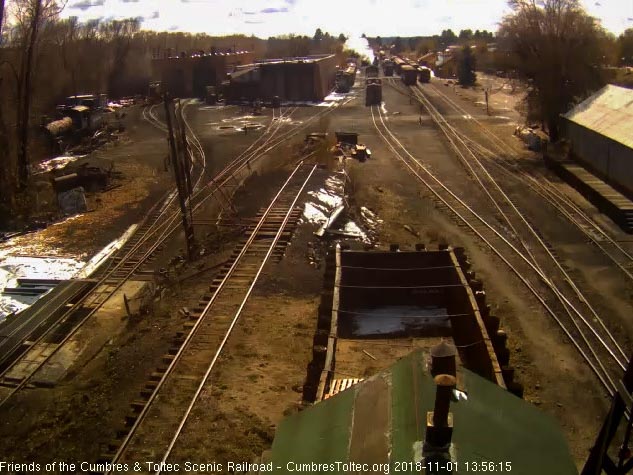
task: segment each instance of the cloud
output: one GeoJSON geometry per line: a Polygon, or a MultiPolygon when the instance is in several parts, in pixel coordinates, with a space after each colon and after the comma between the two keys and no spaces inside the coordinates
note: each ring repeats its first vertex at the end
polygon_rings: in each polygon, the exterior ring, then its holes
{"type": "Polygon", "coordinates": [[[288,12],[288,8],[286,7],[282,7],[280,8],[265,8],[261,10],[260,9],[260,13],[268,14],[273,13],[279,13],[288,12]]]}
{"type": "MultiPolygon", "coordinates": [[[[391,0],[353,0],[349,1],[333,0],[94,0],[68,0],[68,7],[62,12],[61,17],[76,16],[82,21],[103,15],[111,15],[118,19],[141,16],[146,18],[145,29],[168,31],[172,25],[177,25],[174,31],[205,32],[215,34],[243,33],[266,37],[292,33],[312,36],[317,26],[333,34],[344,33],[350,36],[358,36],[363,32],[370,36],[410,36],[439,34],[443,29],[450,28],[457,32],[464,28],[495,30],[500,20],[509,10],[506,0],[391,0]],[[209,22],[210,10],[219,21],[209,22]]],[[[633,17],[633,0],[579,0],[589,13],[601,19],[606,28],[617,33],[633,25],[633,21],[626,19],[633,17]]]]}
{"type": "Polygon", "coordinates": [[[155,11],[147,18],[152,19],[156,19],[160,18],[160,13],[159,11],[155,11]]]}
{"type": "Polygon", "coordinates": [[[83,11],[85,11],[93,7],[99,6],[103,6],[105,2],[105,0],[82,0],[80,1],[75,3],[70,6],[70,8],[79,9],[83,11]]]}

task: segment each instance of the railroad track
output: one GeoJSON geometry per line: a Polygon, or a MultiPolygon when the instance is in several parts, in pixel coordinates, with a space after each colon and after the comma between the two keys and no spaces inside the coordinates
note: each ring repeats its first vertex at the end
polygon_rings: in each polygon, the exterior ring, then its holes
{"type": "MultiPolygon", "coordinates": [[[[101,464],[109,463],[128,464],[131,473],[134,463],[143,460],[168,461],[173,451],[178,449],[178,439],[187,428],[187,420],[202,391],[211,384],[212,373],[220,356],[248,301],[250,295],[267,263],[272,258],[281,256],[301,215],[301,209],[295,205],[315,170],[317,165],[307,165],[301,162],[294,170],[266,209],[262,212],[219,275],[210,283],[209,294],[203,297],[196,308],[188,312],[189,321],[177,336],[173,346],[140,394],[140,399],[132,403],[132,410],[126,421],[126,430],[120,432],[121,438],[110,443],[110,452],[103,455],[101,464]]],[[[142,472],[148,473],[143,465],[142,472]]]]}
{"type": "MultiPolygon", "coordinates": [[[[608,392],[612,393],[615,387],[614,380],[619,376],[625,360],[623,351],[597,315],[588,319],[580,309],[591,307],[571,281],[552,276],[551,272],[545,272],[533,252],[526,251],[530,246],[526,241],[526,230],[541,247],[539,254],[540,260],[544,254],[550,257],[564,277],[565,272],[551,248],[527,220],[510,215],[509,208],[520,216],[520,212],[508,198],[503,204],[499,198],[505,195],[492,176],[485,176],[486,186],[483,181],[485,173],[473,166],[467,167],[469,173],[475,175],[481,188],[496,188],[498,193],[494,197],[486,189],[486,195],[494,205],[495,212],[476,211],[446,185],[427,167],[409,152],[383,121],[381,109],[377,108],[379,123],[372,107],[372,117],[375,127],[388,146],[405,165],[431,192],[435,198],[455,219],[483,241],[513,272],[544,307],[546,311],[557,323],[583,357],[608,392]],[[569,284],[577,295],[569,296],[558,287],[565,283],[569,284]],[[502,227],[502,222],[512,222],[512,227],[502,227]],[[592,320],[597,317],[598,326],[594,326],[592,320]],[[559,278],[559,285],[554,281],[559,278]]],[[[462,160],[467,160],[463,155],[464,143],[460,143],[447,125],[431,105],[429,112],[462,160]]],[[[413,91],[416,98],[428,107],[424,99],[413,91]]]]}
{"type": "MultiPolygon", "coordinates": [[[[176,193],[174,189],[162,203],[153,207],[124,246],[97,268],[91,277],[97,281],[93,289],[70,307],[59,319],[56,324],[43,333],[17,358],[0,373],[0,407],[4,404],[16,393],[27,386],[35,375],[57,352],[99,309],[125,282],[140,271],[161,249],[163,244],[179,227],[179,211],[175,202],[176,193]]],[[[188,133],[187,141],[194,153],[191,168],[195,181],[194,186],[195,196],[200,196],[199,188],[204,175],[206,164],[205,154],[201,144],[187,121],[186,109],[190,102],[185,101],[183,105],[177,104],[188,133]]],[[[142,117],[164,133],[167,128],[158,118],[155,105],[143,109],[142,117]]]]}
{"type": "MultiPolygon", "coordinates": [[[[15,393],[28,386],[33,377],[58,351],[100,309],[103,304],[146,264],[154,257],[170,234],[168,230],[169,216],[174,214],[174,193],[172,193],[163,204],[157,203],[148,213],[128,241],[112,256],[107,259],[93,274],[92,278],[97,281],[93,289],[75,302],[59,317],[58,321],[44,332],[33,342],[29,343],[21,354],[0,373],[0,406],[4,405],[15,393]]],[[[192,172],[198,170],[196,181],[197,187],[204,174],[205,164],[204,150],[196,148],[198,154],[198,166],[192,165],[192,172]]]]}
{"type": "MultiPolygon", "coordinates": [[[[624,369],[627,359],[622,346],[607,328],[603,320],[588,297],[570,274],[570,270],[562,263],[553,246],[547,242],[533,223],[529,222],[505,192],[498,181],[483,164],[478,155],[483,147],[473,140],[465,137],[462,133],[448,123],[425,95],[421,87],[417,86],[411,89],[449,139],[453,138],[462,145],[469,158],[456,149],[460,157],[473,173],[480,173],[487,178],[487,186],[478,181],[484,190],[488,187],[497,190],[500,196],[498,200],[489,195],[495,205],[501,202],[511,207],[509,214],[515,214],[525,231],[521,234],[522,240],[531,235],[536,240],[535,247],[540,247],[545,253],[545,266],[539,266],[539,262],[531,252],[529,247],[524,245],[525,250],[530,256],[534,265],[538,266],[543,274],[548,263],[553,263],[558,272],[550,272],[548,276],[552,285],[557,285],[556,292],[570,318],[578,318],[592,335],[599,340],[600,346],[609,353],[604,362],[597,360],[608,386],[612,386],[612,379],[607,368],[612,358],[620,369],[613,373],[616,381],[620,376],[620,370],[624,369]],[[473,161],[477,171],[469,164],[473,161]],[[563,291],[567,287],[571,293],[563,291]],[[575,299],[574,305],[569,303],[575,299]],[[570,309],[575,316],[569,314],[570,309]]],[[[601,235],[607,238],[604,245],[584,226],[573,216],[562,207],[565,203],[581,214],[580,209],[568,198],[562,200],[562,193],[551,184],[547,186],[539,184],[539,180],[535,179],[523,171],[512,161],[498,161],[488,156],[487,164],[496,170],[501,169],[505,172],[503,183],[507,185],[507,179],[518,176],[518,183],[529,187],[555,208],[560,210],[564,216],[569,218],[586,237],[595,244],[599,250],[630,278],[630,255],[603,231],[601,235]],[[624,257],[625,261],[619,260],[613,252],[606,247],[610,243],[613,249],[621,251],[620,258],[624,257]]],[[[480,127],[492,137],[492,141],[501,149],[503,142],[477,120],[480,127]]],[[[466,111],[448,98],[453,107],[459,111],[466,111]]],[[[506,146],[506,151],[513,152],[512,147],[506,146]]],[[[596,226],[592,229],[600,229],[596,226]]]]}
{"type": "MultiPolygon", "coordinates": [[[[26,351],[0,373],[0,407],[7,403],[16,393],[29,385],[31,380],[57,352],[99,309],[102,305],[153,257],[180,226],[180,212],[175,203],[176,193],[172,192],[164,203],[155,205],[139,226],[139,230],[131,237],[129,242],[105,263],[96,275],[98,280],[93,290],[78,301],[63,314],[57,323],[28,345],[26,351]]],[[[283,121],[271,122],[268,134],[262,136],[210,180],[203,184],[206,159],[203,147],[187,120],[186,111],[189,101],[178,107],[188,133],[187,141],[193,151],[192,170],[200,170],[195,179],[194,192],[187,202],[193,213],[198,212],[208,200],[219,197],[230,204],[230,196],[239,186],[236,175],[248,168],[249,164],[258,159],[297,133],[318,118],[330,113],[332,108],[325,109],[312,116],[296,129],[277,134],[283,121]]],[[[160,130],[166,130],[156,113],[157,104],[143,109],[143,117],[160,130]]],[[[297,108],[284,112],[278,117],[289,117],[297,108]]]]}
{"type": "MultiPolygon", "coordinates": [[[[525,170],[515,161],[503,157],[518,154],[518,150],[500,138],[484,124],[472,116],[470,122],[478,126],[478,130],[489,140],[490,147],[485,146],[465,133],[458,132],[465,141],[469,142],[474,152],[508,179],[520,183],[529,188],[547,202],[582,233],[607,259],[618,267],[628,280],[633,281],[633,252],[626,248],[615,239],[597,223],[568,196],[563,193],[544,173],[533,172],[529,173],[525,170]]],[[[434,87],[438,96],[457,112],[467,114],[465,109],[435,86],[434,87]]]]}

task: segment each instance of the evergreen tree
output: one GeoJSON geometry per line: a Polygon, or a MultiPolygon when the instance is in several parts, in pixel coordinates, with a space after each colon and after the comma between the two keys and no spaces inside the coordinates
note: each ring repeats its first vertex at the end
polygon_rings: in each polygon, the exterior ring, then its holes
{"type": "Polygon", "coordinates": [[[476,81],[475,66],[475,58],[469,45],[464,45],[458,58],[458,80],[461,85],[466,86],[470,86],[474,85],[476,81]]]}

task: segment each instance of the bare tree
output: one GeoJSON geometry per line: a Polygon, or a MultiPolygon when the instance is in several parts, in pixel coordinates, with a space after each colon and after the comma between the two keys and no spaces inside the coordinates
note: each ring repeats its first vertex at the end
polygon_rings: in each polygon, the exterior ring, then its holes
{"type": "Polygon", "coordinates": [[[119,78],[122,77],[121,73],[124,69],[127,58],[131,48],[131,43],[133,36],[140,30],[140,21],[136,18],[128,18],[130,19],[116,20],[102,24],[100,29],[100,33],[103,39],[109,43],[111,47],[111,59],[110,70],[108,76],[108,93],[117,95],[121,86],[119,78]]]}
{"type": "Polygon", "coordinates": [[[76,49],[78,45],[78,36],[80,31],[77,17],[71,17],[60,23],[55,40],[56,45],[61,53],[62,62],[64,69],[70,73],[73,95],[78,95],[77,78],[77,61],[72,61],[70,53],[71,49],[76,49]]]}
{"type": "Polygon", "coordinates": [[[2,41],[2,33],[4,21],[5,1],[6,0],[0,0],[0,44],[2,41]]]}
{"type": "Polygon", "coordinates": [[[31,103],[32,105],[33,60],[38,41],[38,37],[42,23],[59,14],[62,8],[56,0],[15,0],[16,13],[22,37],[21,46],[22,55],[18,85],[17,130],[17,160],[19,189],[23,190],[28,186],[29,168],[28,145],[29,137],[31,103]]]}
{"type": "Polygon", "coordinates": [[[605,33],[595,20],[584,12],[578,0],[512,0],[508,3],[514,12],[503,20],[498,36],[499,40],[509,48],[511,63],[519,74],[531,84],[527,100],[532,113],[536,115],[546,124],[552,141],[558,140],[559,134],[559,116],[572,104],[599,87],[603,84],[602,67],[605,55],[603,50],[605,33]]]}

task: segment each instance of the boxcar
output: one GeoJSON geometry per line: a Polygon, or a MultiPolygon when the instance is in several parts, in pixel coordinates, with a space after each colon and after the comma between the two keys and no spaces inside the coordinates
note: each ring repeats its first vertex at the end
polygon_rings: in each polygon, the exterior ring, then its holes
{"type": "Polygon", "coordinates": [[[383,69],[383,74],[386,76],[393,76],[394,70],[394,63],[390,60],[384,60],[382,65],[383,69]]]}
{"type": "Polygon", "coordinates": [[[417,77],[418,73],[416,69],[409,65],[403,65],[401,68],[401,78],[405,85],[414,85],[417,81],[417,77]]]}
{"type": "Polygon", "coordinates": [[[418,70],[418,80],[422,83],[426,83],[430,82],[431,76],[431,72],[429,68],[422,66],[420,66],[418,70]]]}
{"type": "Polygon", "coordinates": [[[373,65],[369,66],[368,65],[365,72],[367,78],[374,78],[378,77],[378,67],[373,65]]]}

